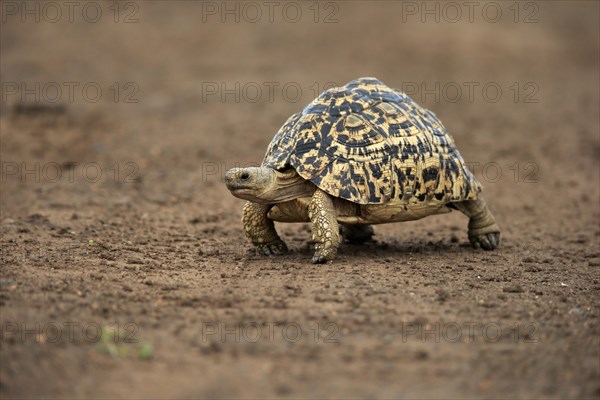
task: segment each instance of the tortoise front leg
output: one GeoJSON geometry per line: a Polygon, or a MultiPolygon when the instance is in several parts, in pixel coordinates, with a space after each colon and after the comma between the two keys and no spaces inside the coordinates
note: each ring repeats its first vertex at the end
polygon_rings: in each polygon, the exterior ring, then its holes
{"type": "Polygon", "coordinates": [[[287,252],[287,246],[280,238],[277,233],[274,226],[274,222],[266,216],[272,206],[271,205],[248,202],[244,205],[243,212],[243,216],[242,220],[246,237],[254,244],[261,253],[265,255],[280,254],[287,252]]]}
{"type": "Polygon", "coordinates": [[[469,217],[468,232],[469,242],[476,248],[480,247],[486,250],[494,250],[499,246],[500,240],[500,229],[482,196],[477,199],[453,203],[460,211],[469,217]]]}
{"type": "Polygon", "coordinates": [[[324,263],[335,258],[339,244],[339,228],[337,220],[337,213],[331,197],[318,188],[313,195],[308,209],[309,217],[312,223],[312,235],[313,239],[316,243],[315,248],[315,253],[312,259],[312,263],[324,263]]]}

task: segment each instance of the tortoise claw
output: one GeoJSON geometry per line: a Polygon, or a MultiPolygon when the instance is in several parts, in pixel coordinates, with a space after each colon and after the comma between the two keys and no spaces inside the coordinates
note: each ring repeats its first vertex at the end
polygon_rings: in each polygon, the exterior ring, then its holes
{"type": "Polygon", "coordinates": [[[492,233],[488,233],[487,236],[492,246],[492,249],[494,249],[498,248],[500,240],[500,233],[498,232],[494,232],[492,233]]]}
{"type": "Polygon", "coordinates": [[[257,245],[257,248],[260,253],[266,256],[275,255],[282,255],[288,251],[287,245],[282,240],[278,240],[278,241],[270,243],[257,245]]]}
{"type": "Polygon", "coordinates": [[[323,264],[327,262],[328,261],[326,257],[322,255],[316,254],[315,254],[312,259],[312,263],[315,264],[323,264]]]}
{"type": "Polygon", "coordinates": [[[500,232],[492,232],[483,234],[470,238],[470,242],[475,249],[480,247],[485,250],[493,250],[497,248],[500,242],[500,232]]]}
{"type": "Polygon", "coordinates": [[[337,249],[318,242],[315,246],[315,252],[311,262],[314,264],[323,264],[334,259],[337,253],[337,249]]]}

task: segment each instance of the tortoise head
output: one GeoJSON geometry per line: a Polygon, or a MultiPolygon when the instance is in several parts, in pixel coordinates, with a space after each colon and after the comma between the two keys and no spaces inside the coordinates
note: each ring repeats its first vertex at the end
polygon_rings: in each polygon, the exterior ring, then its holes
{"type": "Polygon", "coordinates": [[[259,203],[272,204],[292,200],[300,197],[313,195],[314,189],[314,185],[300,176],[294,169],[290,168],[283,171],[279,171],[268,167],[248,167],[244,168],[231,168],[225,175],[225,182],[227,187],[234,196],[243,199],[259,203]]]}

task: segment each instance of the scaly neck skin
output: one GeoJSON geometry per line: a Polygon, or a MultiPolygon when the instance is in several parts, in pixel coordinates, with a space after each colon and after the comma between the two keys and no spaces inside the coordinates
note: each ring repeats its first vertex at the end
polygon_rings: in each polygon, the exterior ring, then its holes
{"type": "Polygon", "coordinates": [[[225,176],[225,182],[228,188],[234,196],[243,199],[258,203],[269,204],[273,204],[292,200],[300,197],[311,196],[315,190],[315,186],[310,182],[299,176],[295,170],[291,169],[283,171],[279,171],[266,167],[249,167],[247,168],[234,168],[229,170],[225,176]]]}

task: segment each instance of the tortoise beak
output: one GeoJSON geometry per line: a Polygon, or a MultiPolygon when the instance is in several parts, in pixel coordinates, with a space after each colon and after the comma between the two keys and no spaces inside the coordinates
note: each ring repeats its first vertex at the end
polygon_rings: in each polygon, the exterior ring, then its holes
{"type": "Polygon", "coordinates": [[[233,168],[226,172],[225,177],[225,184],[229,190],[234,190],[239,189],[244,187],[244,183],[248,183],[250,181],[251,175],[245,168],[233,168]]]}

